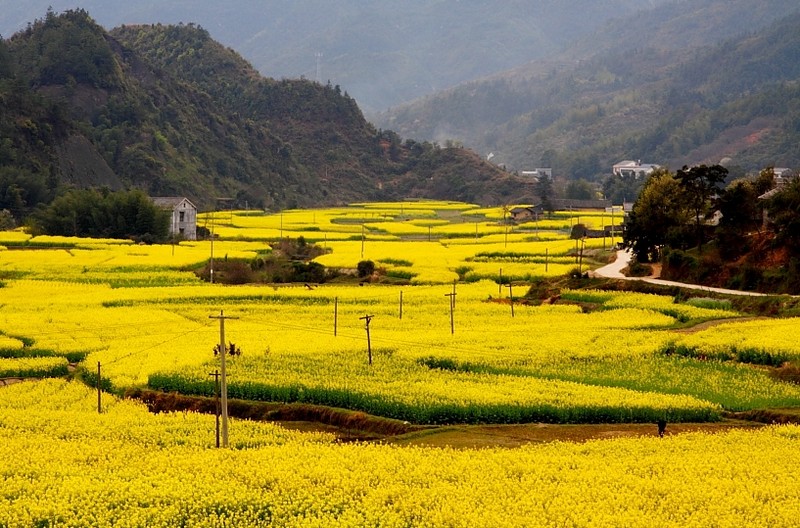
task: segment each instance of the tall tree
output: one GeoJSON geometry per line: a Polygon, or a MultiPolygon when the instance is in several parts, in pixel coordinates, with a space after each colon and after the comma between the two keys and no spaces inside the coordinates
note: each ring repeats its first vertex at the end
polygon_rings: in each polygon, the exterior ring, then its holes
{"type": "Polygon", "coordinates": [[[767,208],[770,228],[775,232],[775,242],[777,246],[785,247],[791,256],[796,257],[800,256],[800,178],[794,178],[770,199],[767,208]]]}
{"type": "Polygon", "coordinates": [[[625,232],[623,238],[623,245],[631,249],[638,262],[651,262],[659,258],[661,246],[668,245],[683,246],[685,238],[685,227],[691,216],[682,197],[680,182],[666,169],[662,168],[651,173],[625,222],[625,232]]]}
{"type": "Polygon", "coordinates": [[[685,200],[695,219],[696,247],[701,247],[704,239],[703,222],[711,211],[713,200],[719,193],[721,184],[725,181],[728,171],[725,167],[718,165],[709,166],[702,165],[689,168],[685,166],[677,172],[675,177],[678,181],[685,200]]]}
{"type": "Polygon", "coordinates": [[[546,175],[541,175],[536,182],[535,191],[536,195],[539,199],[543,209],[548,212],[553,213],[554,207],[552,200],[553,198],[553,188],[551,179],[546,175]]]}
{"type": "Polygon", "coordinates": [[[567,184],[565,192],[565,196],[567,199],[590,200],[595,198],[596,193],[591,183],[583,179],[579,179],[577,180],[570,180],[567,184]]]}
{"type": "Polygon", "coordinates": [[[735,258],[749,251],[750,246],[748,234],[759,229],[761,222],[761,211],[758,198],[758,181],[747,179],[740,179],[732,182],[721,194],[717,203],[721,216],[720,221],[715,233],[716,244],[723,258],[735,258]]]}

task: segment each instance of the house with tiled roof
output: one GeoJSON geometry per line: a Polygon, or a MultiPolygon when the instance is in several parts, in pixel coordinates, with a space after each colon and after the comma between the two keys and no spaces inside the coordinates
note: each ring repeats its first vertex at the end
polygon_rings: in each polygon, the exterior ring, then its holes
{"type": "Polygon", "coordinates": [[[171,237],[177,237],[188,240],[196,240],[197,208],[191,201],[184,197],[153,197],[152,200],[156,206],[166,211],[170,212],[169,232],[171,237]]]}

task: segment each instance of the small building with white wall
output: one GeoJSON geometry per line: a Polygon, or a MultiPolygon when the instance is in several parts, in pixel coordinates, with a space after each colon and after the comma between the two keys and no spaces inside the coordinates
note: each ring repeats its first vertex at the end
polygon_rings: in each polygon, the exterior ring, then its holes
{"type": "Polygon", "coordinates": [[[196,206],[185,197],[153,197],[152,200],[156,206],[171,213],[169,227],[170,236],[175,237],[179,237],[188,240],[196,240],[197,210],[196,206]]]}
{"type": "Polygon", "coordinates": [[[619,177],[631,177],[635,179],[645,178],[647,176],[659,167],[659,165],[646,163],[642,164],[640,160],[625,160],[611,166],[613,174],[619,177]]]}
{"type": "Polygon", "coordinates": [[[520,174],[524,177],[531,178],[538,181],[542,178],[553,179],[552,172],[552,168],[536,168],[533,170],[523,170],[520,174]]]}

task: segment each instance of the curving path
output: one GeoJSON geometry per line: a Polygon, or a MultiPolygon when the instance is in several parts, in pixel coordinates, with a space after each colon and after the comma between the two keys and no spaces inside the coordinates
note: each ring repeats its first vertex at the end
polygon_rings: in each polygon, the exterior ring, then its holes
{"type": "Polygon", "coordinates": [[[621,270],[628,266],[632,256],[628,250],[618,250],[615,261],[592,272],[595,276],[607,278],[630,280],[638,280],[653,284],[669,286],[675,286],[685,288],[732,295],[753,296],[766,296],[767,294],[753,292],[712,287],[695,284],[684,283],[648,277],[628,277],[622,274],[621,270]]]}

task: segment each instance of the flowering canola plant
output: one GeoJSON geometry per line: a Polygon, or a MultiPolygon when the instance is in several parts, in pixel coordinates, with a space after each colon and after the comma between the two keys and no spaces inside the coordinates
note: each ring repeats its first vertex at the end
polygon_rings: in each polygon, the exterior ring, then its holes
{"type": "Polygon", "coordinates": [[[794,455],[800,445],[800,428],[794,426],[769,427],[753,431],[594,441],[583,444],[557,443],[510,449],[457,450],[433,448],[403,448],[377,444],[336,444],[326,435],[290,432],[271,424],[232,420],[230,450],[213,449],[213,417],[186,413],[150,415],[142,405],[105,396],[103,414],[96,413],[96,397],[90,389],[60,380],[13,385],[0,390],[0,419],[5,431],[1,446],[3,492],[0,496],[0,524],[8,526],[114,526],[118,527],[227,526],[276,526],[351,527],[374,526],[500,527],[577,526],[790,526],[795,523],[800,495],[800,463],[794,455]]]}
{"type": "MultiPolygon", "coordinates": [[[[419,422],[465,422],[714,420],[722,411],[800,405],[800,387],[771,379],[764,370],[721,360],[760,357],[795,358],[793,320],[733,321],[688,335],[672,332],[677,323],[739,317],[734,311],[676,303],[671,297],[611,292],[564,292],[562,298],[596,306],[595,311],[568,304],[533,306],[519,304],[526,286],[515,282],[513,290],[494,281],[500,277],[534,277],[575,267],[575,244],[564,231],[576,218],[557,217],[561,231],[508,230],[490,220],[499,212],[479,211],[468,204],[423,202],[370,204],[328,210],[214,214],[215,256],[249,260],[270,250],[265,242],[273,233],[322,241],[333,252],[318,258],[331,267],[354,268],[362,257],[415,274],[416,285],[227,286],[203,283],[184,268],[204,264],[211,250],[207,240],[160,247],[67,238],[39,240],[37,249],[0,251],[0,369],[8,376],[61,376],[71,361],[89,381],[98,362],[102,365],[103,386],[119,394],[129,387],[155,386],[209,395],[220,323],[209,316],[230,315],[225,334],[244,354],[229,358],[229,386],[232,396],[341,405],[419,422]],[[401,234],[406,224],[423,229],[423,233],[401,234]],[[369,343],[363,318],[371,315],[369,343]]],[[[790,526],[797,520],[800,431],[796,425],[759,430],[526,446],[518,449],[459,450],[368,444],[338,444],[331,435],[292,432],[273,424],[231,420],[231,450],[213,450],[214,417],[190,413],[150,414],[143,405],[103,392],[99,415],[96,392],[77,382],[49,380],[0,387],[0,461],[0,526],[653,526],[790,526]]],[[[15,247],[37,241],[15,233],[0,239],[15,247]]],[[[602,240],[593,240],[584,249],[601,250],[602,240]]],[[[607,225],[611,220],[598,213],[591,221],[607,225]]]]}

